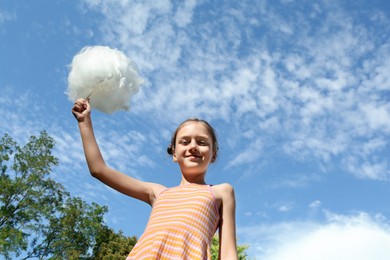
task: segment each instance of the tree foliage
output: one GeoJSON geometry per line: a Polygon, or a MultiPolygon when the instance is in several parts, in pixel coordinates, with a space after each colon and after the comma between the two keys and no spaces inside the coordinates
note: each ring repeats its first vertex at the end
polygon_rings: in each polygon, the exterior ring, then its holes
{"type": "MultiPolygon", "coordinates": [[[[32,136],[26,145],[23,147],[18,146],[7,133],[1,140],[0,145],[0,184],[1,188],[0,199],[0,253],[8,257],[10,252],[14,252],[17,256],[23,251],[27,250],[30,236],[40,231],[46,223],[43,220],[55,213],[57,207],[61,205],[63,198],[66,194],[62,186],[47,177],[53,166],[57,165],[58,160],[50,154],[55,142],[48,136],[46,132],[42,132],[39,137],[32,136]]],[[[32,243],[37,244],[37,239],[33,240],[32,243]]]]}
{"type": "Polygon", "coordinates": [[[135,245],[137,241],[136,237],[128,237],[124,236],[122,232],[116,233],[111,229],[104,227],[97,237],[97,241],[96,245],[93,250],[93,255],[96,259],[109,260],[113,260],[117,259],[123,260],[128,255],[131,250],[135,245]]]}
{"type": "Polygon", "coordinates": [[[49,178],[50,172],[59,162],[51,153],[54,146],[54,140],[44,131],[37,137],[32,135],[24,147],[18,145],[9,135],[5,134],[0,141],[0,184],[1,188],[0,197],[0,254],[9,259],[16,257],[20,259],[39,258],[51,259],[49,258],[73,259],[88,258],[91,254],[92,249],[96,244],[96,239],[103,230],[107,229],[103,221],[103,215],[107,212],[107,208],[94,203],[90,205],[78,198],[72,198],[60,184],[49,178]]]}
{"type": "MultiPolygon", "coordinates": [[[[219,238],[216,234],[216,236],[214,236],[212,240],[211,251],[211,256],[212,260],[218,260],[219,248],[219,238]]],[[[247,259],[247,257],[246,250],[247,250],[249,246],[247,245],[237,245],[238,258],[239,260],[243,260],[247,259]]]]}
{"type": "Polygon", "coordinates": [[[105,227],[103,220],[103,215],[107,212],[107,208],[98,205],[94,203],[90,205],[78,198],[74,198],[67,198],[66,202],[59,208],[57,214],[53,216],[49,219],[49,224],[44,231],[44,252],[36,255],[49,255],[57,259],[77,259],[88,258],[90,255],[92,246],[96,244],[96,238],[105,227]]]}

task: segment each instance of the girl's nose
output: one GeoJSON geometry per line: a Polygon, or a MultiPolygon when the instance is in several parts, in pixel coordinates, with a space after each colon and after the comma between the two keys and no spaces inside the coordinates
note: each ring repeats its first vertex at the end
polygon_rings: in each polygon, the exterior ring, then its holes
{"type": "Polygon", "coordinates": [[[198,146],[196,141],[194,140],[192,141],[191,141],[189,149],[192,150],[197,151],[198,150],[198,146]]]}

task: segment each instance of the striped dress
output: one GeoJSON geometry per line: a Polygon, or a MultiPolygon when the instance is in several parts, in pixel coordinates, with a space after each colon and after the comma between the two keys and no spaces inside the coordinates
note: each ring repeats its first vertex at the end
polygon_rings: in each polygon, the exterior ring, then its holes
{"type": "Polygon", "coordinates": [[[215,198],[209,185],[191,184],[187,184],[166,189],[158,195],[154,203],[150,218],[146,227],[146,230],[128,256],[126,260],[155,259],[179,260],[200,259],[211,259],[210,249],[212,238],[218,227],[220,217],[215,198]]]}

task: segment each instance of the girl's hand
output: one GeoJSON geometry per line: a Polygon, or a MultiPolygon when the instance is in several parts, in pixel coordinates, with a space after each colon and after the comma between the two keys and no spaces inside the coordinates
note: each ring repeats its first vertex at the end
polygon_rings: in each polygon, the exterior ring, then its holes
{"type": "Polygon", "coordinates": [[[84,122],[87,117],[89,118],[90,116],[91,110],[89,102],[89,99],[77,99],[74,104],[73,109],[72,107],[72,112],[78,122],[84,122]]]}

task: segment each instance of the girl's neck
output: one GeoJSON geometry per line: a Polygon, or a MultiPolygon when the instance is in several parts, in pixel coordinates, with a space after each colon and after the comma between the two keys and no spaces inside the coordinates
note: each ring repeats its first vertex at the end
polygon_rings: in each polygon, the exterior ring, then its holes
{"type": "Polygon", "coordinates": [[[182,185],[191,184],[206,184],[205,180],[203,179],[205,178],[196,178],[192,179],[186,178],[183,176],[181,181],[180,186],[182,185]]]}

